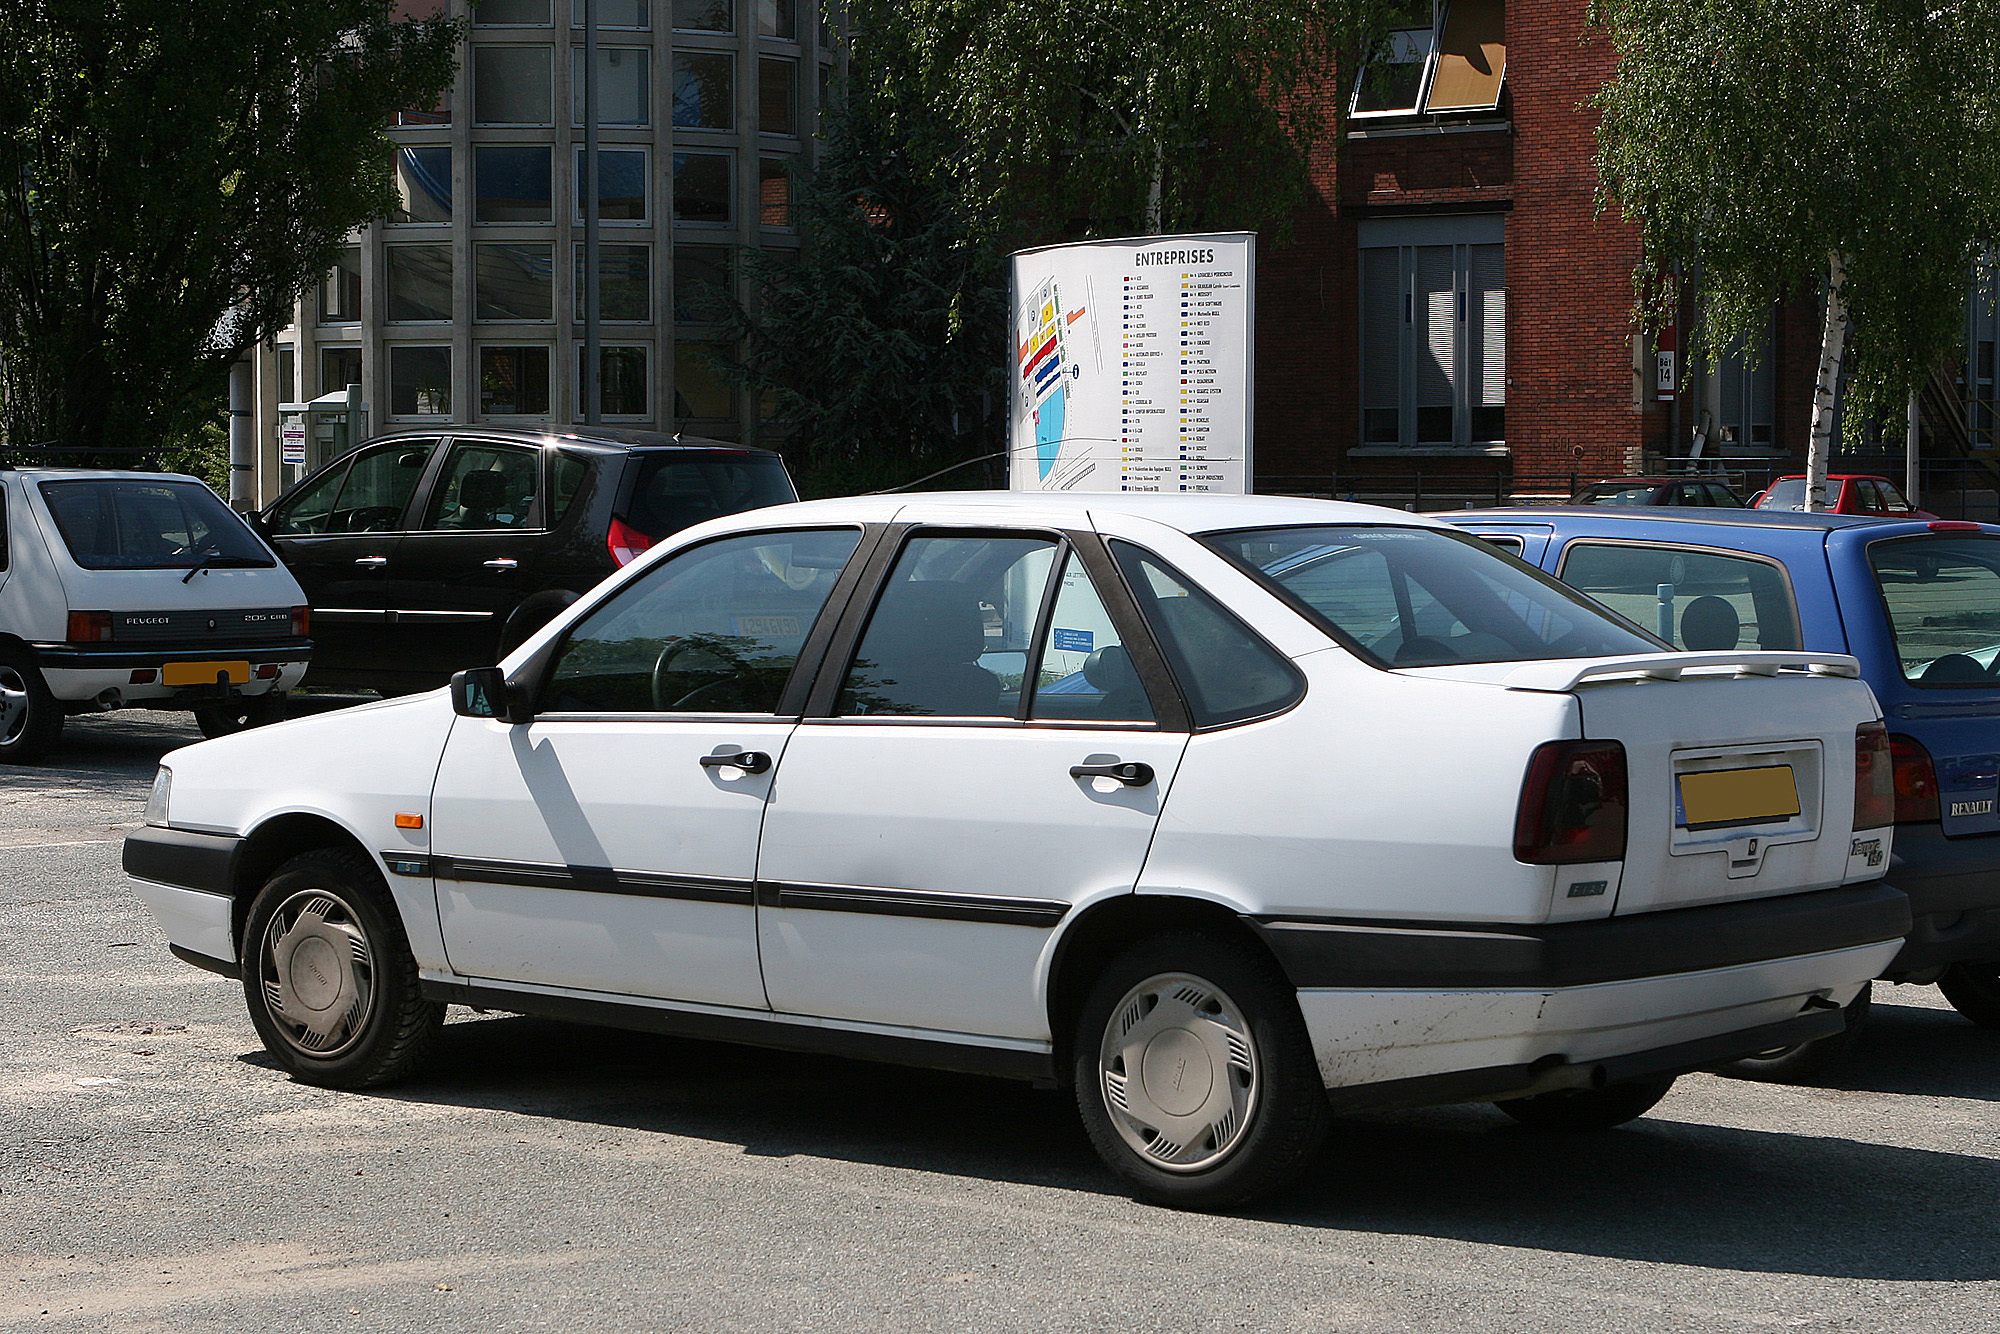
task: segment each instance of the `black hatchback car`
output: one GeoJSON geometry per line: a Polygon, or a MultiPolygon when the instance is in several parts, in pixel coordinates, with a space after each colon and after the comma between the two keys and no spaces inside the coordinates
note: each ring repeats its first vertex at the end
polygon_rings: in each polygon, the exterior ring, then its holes
{"type": "Polygon", "coordinates": [[[312,609],[316,651],[306,684],[400,693],[443,685],[455,670],[493,663],[604,576],[671,533],[707,519],[797,499],[780,457],[769,451],[691,437],[597,427],[547,431],[483,427],[418,429],[373,438],[306,478],[257,516],[257,523],[303,587],[312,609]]]}

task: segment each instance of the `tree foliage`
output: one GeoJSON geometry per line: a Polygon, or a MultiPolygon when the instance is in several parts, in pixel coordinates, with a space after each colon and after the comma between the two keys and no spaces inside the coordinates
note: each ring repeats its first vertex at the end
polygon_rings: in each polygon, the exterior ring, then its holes
{"type": "MultiPolygon", "coordinates": [[[[1603,196],[1639,225],[1650,262],[1699,274],[1708,352],[1762,329],[1774,298],[1836,285],[1856,332],[1848,362],[1850,422],[1887,409],[1900,416],[1905,397],[1959,339],[1969,274],[1984,248],[2000,236],[2000,51],[1992,43],[2000,8],[1990,0],[1597,0],[1594,14],[1619,52],[1616,75],[1600,90],[1599,169],[1603,196]]],[[[1672,291],[1640,279],[1641,313],[1653,324],[1667,322],[1672,291]]],[[[1839,363],[1839,339],[1829,334],[1828,349],[1839,363]]]]}
{"type": "Polygon", "coordinates": [[[398,21],[392,0],[5,0],[0,5],[0,382],[7,440],[84,447],[169,445],[199,440],[213,417],[231,361],[290,322],[293,301],[331,266],[334,251],[352,229],[384,215],[392,203],[385,127],[399,109],[430,106],[451,81],[459,33],[450,20],[398,21]]]}
{"type": "Polygon", "coordinates": [[[1397,0],[1071,0],[1058,6],[1027,0],[854,0],[850,7],[857,58],[879,73],[895,129],[948,178],[984,230],[1012,241],[1050,239],[1067,225],[1087,236],[1266,227],[1281,235],[1305,193],[1307,159],[1331,126],[1347,58],[1383,43],[1397,0]]]}
{"type": "MultiPolygon", "coordinates": [[[[877,87],[859,85],[824,115],[819,168],[796,181],[794,202],[805,245],[793,263],[754,249],[739,252],[753,300],[742,305],[718,293],[726,336],[743,350],[732,370],[741,385],[775,399],[777,422],[789,432],[785,453],[807,495],[828,495],[906,484],[927,472],[1000,449],[1008,329],[1003,258],[992,243],[977,234],[955,189],[925,171],[877,87]]],[[[980,475],[964,470],[949,481],[972,485],[980,475]]]]}

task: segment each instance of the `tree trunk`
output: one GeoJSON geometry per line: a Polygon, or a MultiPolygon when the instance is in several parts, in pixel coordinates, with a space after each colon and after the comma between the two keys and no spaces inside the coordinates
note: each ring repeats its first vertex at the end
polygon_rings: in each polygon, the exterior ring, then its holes
{"type": "Polygon", "coordinates": [[[1842,256],[1836,253],[1829,259],[1829,279],[1822,336],[1822,348],[1814,394],[1807,455],[1805,509],[1819,513],[1826,509],[1827,472],[1833,441],[1835,399],[1843,357],[1847,323],[1847,309],[1843,293],[1845,270],[1842,256]]]}

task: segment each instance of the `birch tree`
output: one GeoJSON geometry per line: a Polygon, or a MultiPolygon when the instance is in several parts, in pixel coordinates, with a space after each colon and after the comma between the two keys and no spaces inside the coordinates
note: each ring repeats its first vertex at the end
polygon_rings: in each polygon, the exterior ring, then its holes
{"type": "MultiPolygon", "coordinates": [[[[1836,386],[1846,370],[1849,420],[1902,407],[1936,362],[1960,340],[1969,277],[1984,247],[2000,237],[2000,65],[1996,0],[1596,0],[1593,16],[1618,52],[1617,70],[1597,96],[1601,203],[1621,209],[1642,233],[1649,266],[1699,274],[1706,353],[1761,330],[1773,299],[1803,290],[1822,293],[1825,309],[1808,444],[1808,507],[1823,509],[1836,386]]],[[[1674,295],[1648,273],[1636,275],[1640,318],[1654,326],[1670,321],[1674,295]]]]}

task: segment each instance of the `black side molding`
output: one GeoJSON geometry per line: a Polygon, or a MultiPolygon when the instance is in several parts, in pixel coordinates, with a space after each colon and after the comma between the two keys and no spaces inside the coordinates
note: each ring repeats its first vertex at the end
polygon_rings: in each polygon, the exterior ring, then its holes
{"type": "Polygon", "coordinates": [[[1248,919],[1273,951],[1294,987],[1456,989],[1564,987],[1707,970],[1885,942],[1908,935],[1912,922],[1908,897],[1884,882],[1807,893],[1585,921],[1529,926],[1318,919],[1248,919]]]}
{"type": "Polygon", "coordinates": [[[1047,1082],[1054,1079],[1054,1059],[1047,1053],[985,1047],[939,1040],[845,1030],[825,1026],[688,1011],[612,1001],[532,993],[504,987],[424,980],[421,985],[424,998],[480,1008],[682,1037],[844,1057],[1026,1081],[1047,1082]]]}
{"type": "Polygon", "coordinates": [[[169,949],[174,956],[191,965],[233,980],[242,980],[242,972],[240,963],[227,961],[204,955],[170,942],[169,949]]]}
{"type": "Polygon", "coordinates": [[[244,841],[239,837],[149,826],[131,832],[124,841],[122,853],[123,870],[136,877],[171,886],[228,896],[233,894],[235,860],[244,841]]]}

